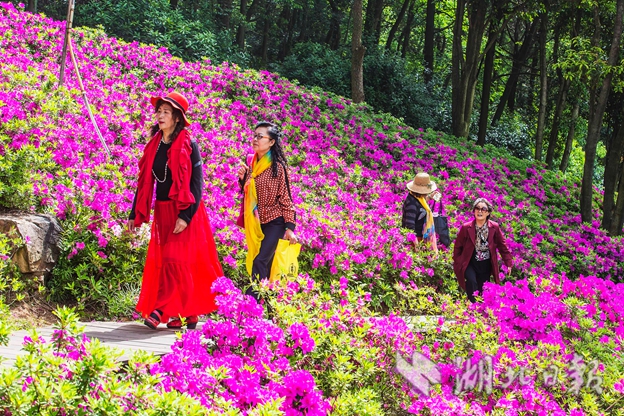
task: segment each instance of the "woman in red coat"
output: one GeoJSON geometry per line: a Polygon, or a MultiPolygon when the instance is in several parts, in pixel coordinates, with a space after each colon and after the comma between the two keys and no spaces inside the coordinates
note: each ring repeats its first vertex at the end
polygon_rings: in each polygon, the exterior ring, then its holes
{"type": "Polygon", "coordinates": [[[183,317],[188,329],[195,328],[199,316],[217,310],[211,288],[215,279],[223,275],[206,210],[202,200],[203,182],[202,160],[199,148],[186,129],[189,125],[186,115],[189,102],[180,94],[173,92],[164,97],[152,97],[151,102],[154,107],[156,123],[151,130],[152,139],[147,143],[139,163],[139,174],[137,190],[127,226],[132,232],[143,223],[149,223],[154,187],[156,196],[151,234],[143,276],[141,292],[136,309],[145,319],[144,324],[155,330],[162,321],[170,328],[181,328],[183,317]]]}
{"type": "Polygon", "coordinates": [[[476,302],[475,295],[477,291],[480,296],[483,291],[484,282],[489,282],[492,274],[496,283],[500,283],[499,276],[499,266],[496,252],[497,248],[510,272],[512,265],[512,257],[499,226],[496,222],[489,220],[493,207],[491,203],[484,198],[478,198],[473,205],[474,220],[467,222],[463,224],[456,239],[453,253],[454,269],[459,284],[466,292],[468,299],[472,302],[476,302]]]}

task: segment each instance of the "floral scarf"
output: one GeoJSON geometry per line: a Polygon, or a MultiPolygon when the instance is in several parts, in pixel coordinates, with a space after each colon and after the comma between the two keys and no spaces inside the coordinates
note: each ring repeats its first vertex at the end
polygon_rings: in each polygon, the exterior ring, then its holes
{"type": "Polygon", "coordinates": [[[489,233],[487,220],[484,225],[480,227],[475,225],[475,259],[478,261],[482,261],[490,259],[490,253],[488,239],[489,233]]]}
{"type": "Polygon", "coordinates": [[[415,198],[420,202],[421,206],[425,209],[426,213],[426,218],[423,227],[423,240],[427,242],[431,242],[433,245],[437,245],[433,214],[429,206],[424,197],[423,196],[415,198]]]}

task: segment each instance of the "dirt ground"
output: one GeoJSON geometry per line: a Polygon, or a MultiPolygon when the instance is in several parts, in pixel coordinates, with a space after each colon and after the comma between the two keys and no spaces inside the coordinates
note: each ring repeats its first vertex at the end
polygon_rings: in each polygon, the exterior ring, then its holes
{"type": "Polygon", "coordinates": [[[20,302],[16,302],[10,305],[10,314],[12,319],[12,323],[15,329],[29,329],[35,327],[40,327],[49,326],[57,322],[57,318],[52,313],[56,308],[57,305],[46,301],[42,296],[37,294],[35,295],[31,295],[28,300],[20,302]]]}

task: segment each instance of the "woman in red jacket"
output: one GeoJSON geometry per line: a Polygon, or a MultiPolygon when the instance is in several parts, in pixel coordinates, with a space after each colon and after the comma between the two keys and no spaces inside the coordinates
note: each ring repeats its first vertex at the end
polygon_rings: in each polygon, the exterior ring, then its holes
{"type": "Polygon", "coordinates": [[[455,242],[453,255],[454,269],[459,284],[466,292],[468,299],[472,302],[476,302],[475,295],[477,291],[480,296],[483,291],[484,282],[489,282],[492,274],[496,283],[500,283],[499,276],[499,266],[496,252],[497,248],[510,272],[512,265],[512,257],[499,226],[496,222],[489,220],[493,207],[491,203],[485,198],[478,198],[473,205],[474,219],[462,225],[455,242]]]}
{"type": "Polygon", "coordinates": [[[156,122],[151,131],[152,138],[145,146],[143,155],[139,162],[139,173],[137,190],[127,227],[133,232],[143,223],[149,223],[155,184],[156,196],[153,221],[139,300],[136,309],[145,319],[144,324],[155,330],[162,321],[170,328],[181,328],[184,317],[188,329],[195,328],[199,316],[217,310],[211,288],[215,279],[223,275],[206,210],[202,200],[203,182],[202,160],[198,146],[186,129],[189,125],[186,115],[188,101],[180,94],[173,92],[164,97],[152,97],[151,102],[155,111],[156,122]]]}

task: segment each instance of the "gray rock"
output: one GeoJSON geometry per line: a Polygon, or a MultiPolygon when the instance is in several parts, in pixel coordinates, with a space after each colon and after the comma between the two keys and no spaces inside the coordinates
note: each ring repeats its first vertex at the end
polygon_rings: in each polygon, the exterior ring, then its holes
{"type": "Polygon", "coordinates": [[[22,213],[0,213],[0,235],[12,235],[16,230],[26,244],[17,250],[13,256],[13,260],[17,265],[21,273],[33,276],[43,280],[48,276],[59,257],[60,249],[58,245],[61,237],[61,228],[57,219],[53,216],[44,214],[22,213]]]}

